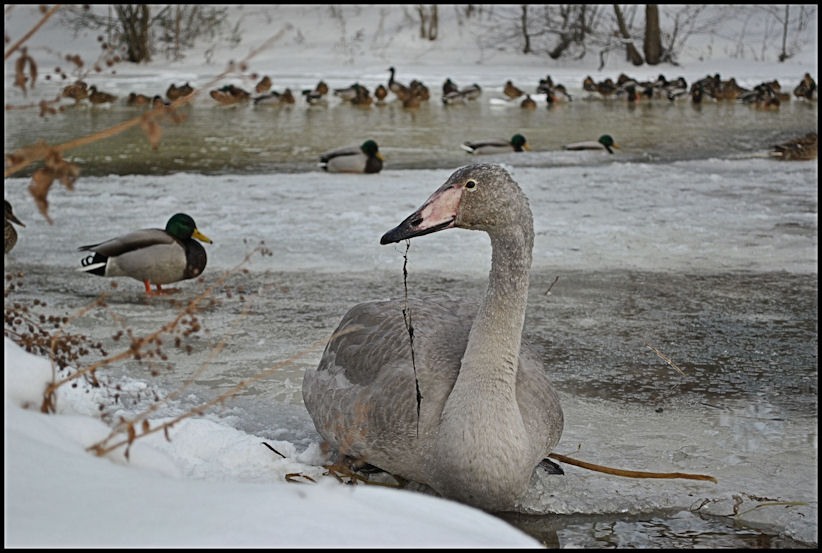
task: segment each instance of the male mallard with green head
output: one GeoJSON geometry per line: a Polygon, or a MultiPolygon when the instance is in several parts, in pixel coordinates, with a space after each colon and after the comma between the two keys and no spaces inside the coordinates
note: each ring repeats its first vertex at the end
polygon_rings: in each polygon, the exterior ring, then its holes
{"type": "Polygon", "coordinates": [[[510,141],[502,139],[492,139],[477,141],[465,141],[460,147],[470,154],[479,155],[495,154],[515,152],[520,152],[531,149],[528,145],[524,136],[520,134],[515,134],[510,141]]]}
{"type": "Polygon", "coordinates": [[[606,151],[611,154],[613,154],[613,148],[619,149],[610,135],[606,134],[599,137],[597,141],[586,141],[568,144],[564,146],[564,149],[569,150],[599,150],[606,151]]]}
{"type": "Polygon", "coordinates": [[[207,261],[206,251],[195,239],[209,243],[213,242],[198,230],[192,217],[183,213],[174,214],[168,221],[165,230],[156,228],[139,230],[96,244],[81,246],[78,250],[95,252],[81,260],[81,266],[78,270],[105,277],[127,276],[143,282],[145,286],[146,295],[152,295],[150,285],[154,284],[156,288],[155,294],[164,294],[177,289],[163,290],[161,285],[198,277],[204,269],[207,261]]]}
{"type": "Polygon", "coordinates": [[[373,140],[367,140],[360,146],[347,146],[328,151],[321,155],[320,165],[325,171],[337,173],[377,173],[381,171],[384,159],[380,153],[377,143],[373,140]]]}

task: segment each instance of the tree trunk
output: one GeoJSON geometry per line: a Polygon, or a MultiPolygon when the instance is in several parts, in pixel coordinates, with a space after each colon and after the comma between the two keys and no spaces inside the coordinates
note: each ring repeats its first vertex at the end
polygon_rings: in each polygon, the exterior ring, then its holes
{"type": "Polygon", "coordinates": [[[788,30],[789,16],[789,5],[785,5],[785,15],[783,25],[782,50],[778,60],[783,63],[788,57],[786,50],[786,42],[788,30]]]}
{"type": "Polygon", "coordinates": [[[150,60],[149,28],[150,14],[149,6],[145,4],[139,5],[114,5],[123,31],[123,39],[126,44],[128,61],[136,63],[150,60]]]}
{"type": "Polygon", "coordinates": [[[614,9],[619,27],[619,31],[624,40],[625,40],[627,52],[629,59],[634,65],[638,66],[644,63],[643,58],[634,45],[629,33],[621,10],[618,4],[614,4],[614,9]]]}
{"type": "Polygon", "coordinates": [[[429,24],[428,35],[428,39],[432,41],[437,39],[438,31],[438,8],[436,4],[431,5],[431,10],[429,24]]]}
{"type": "Polygon", "coordinates": [[[530,39],[527,23],[528,23],[528,5],[524,3],[521,7],[521,24],[524,41],[523,54],[527,54],[531,52],[530,39]]]}
{"type": "Polygon", "coordinates": [[[649,3],[646,7],[646,20],[645,25],[644,48],[645,60],[650,65],[655,65],[661,62],[661,40],[658,5],[649,3]]]}
{"type": "Polygon", "coordinates": [[[426,26],[427,16],[426,11],[424,5],[421,4],[417,6],[417,10],[420,17],[420,38],[426,38],[426,26]]]}

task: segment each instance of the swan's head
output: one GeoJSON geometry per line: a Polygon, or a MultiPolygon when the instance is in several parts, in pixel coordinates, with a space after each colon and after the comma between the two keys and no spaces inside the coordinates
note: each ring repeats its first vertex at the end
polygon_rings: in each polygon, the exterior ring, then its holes
{"type": "Polygon", "coordinates": [[[522,218],[531,215],[527,200],[520,188],[507,171],[497,164],[471,164],[456,170],[441,187],[430,196],[423,205],[393,229],[385,233],[380,240],[380,244],[388,244],[454,227],[492,232],[502,227],[522,224],[522,218]]]}

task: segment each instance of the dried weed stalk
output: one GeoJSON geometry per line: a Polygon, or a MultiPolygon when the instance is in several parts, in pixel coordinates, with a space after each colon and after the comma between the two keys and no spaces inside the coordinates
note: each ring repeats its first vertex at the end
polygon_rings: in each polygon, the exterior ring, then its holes
{"type": "MultiPolygon", "coordinates": [[[[71,318],[66,316],[48,315],[35,312],[47,306],[46,302],[34,298],[31,307],[19,302],[9,300],[11,294],[24,286],[24,273],[19,272],[15,274],[6,274],[4,292],[4,336],[8,337],[28,352],[40,356],[49,357],[58,370],[62,370],[69,366],[75,365],[79,359],[88,354],[93,350],[97,350],[102,356],[108,355],[100,342],[95,342],[85,335],[65,332],[66,325],[78,316],[71,318]]],[[[81,310],[82,315],[97,305],[104,304],[104,294],[96,300],[81,310]]]]}
{"type": "MultiPolygon", "coordinates": [[[[212,297],[216,288],[224,283],[227,278],[250,260],[251,256],[259,251],[263,255],[271,255],[270,250],[260,244],[245,256],[239,264],[222,275],[215,283],[195,297],[184,307],[177,314],[174,319],[164,325],[157,330],[143,337],[136,337],[130,329],[126,329],[126,334],[129,339],[128,347],[119,353],[106,357],[79,370],[67,377],[60,380],[53,380],[47,387],[44,393],[44,401],[40,411],[47,412],[53,412],[56,398],[55,394],[59,387],[86,375],[93,379],[95,371],[118,361],[130,358],[140,360],[144,358],[157,356],[165,360],[165,355],[161,349],[163,343],[161,339],[164,335],[182,331],[184,338],[201,329],[196,315],[202,302],[208,298],[215,302],[212,297]],[[184,325],[188,327],[183,330],[178,329],[184,325]],[[150,347],[156,348],[151,351],[150,347]]],[[[180,346],[182,341],[178,335],[175,341],[175,345],[180,346]]],[[[114,339],[118,339],[122,334],[118,333],[114,339]]]]}

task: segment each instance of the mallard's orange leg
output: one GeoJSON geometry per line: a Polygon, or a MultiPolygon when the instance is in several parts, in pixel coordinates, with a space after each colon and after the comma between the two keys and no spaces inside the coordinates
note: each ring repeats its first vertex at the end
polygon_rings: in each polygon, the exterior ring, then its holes
{"type": "Polygon", "coordinates": [[[146,296],[157,295],[166,295],[166,294],[178,292],[180,290],[177,288],[167,289],[163,290],[160,284],[155,284],[156,288],[156,291],[152,293],[151,290],[149,281],[145,280],[144,283],[146,290],[146,296]]]}

